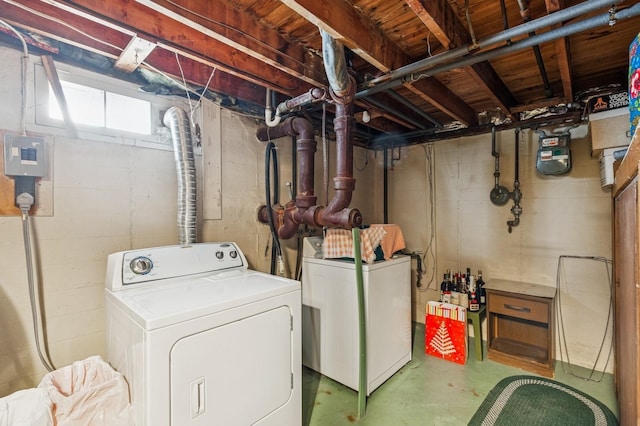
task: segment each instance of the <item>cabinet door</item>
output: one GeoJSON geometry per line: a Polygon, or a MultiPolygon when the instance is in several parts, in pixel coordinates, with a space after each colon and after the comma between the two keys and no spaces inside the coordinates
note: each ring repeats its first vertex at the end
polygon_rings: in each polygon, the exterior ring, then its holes
{"type": "Polygon", "coordinates": [[[614,249],[615,271],[615,301],[616,381],[616,387],[620,410],[620,416],[621,424],[626,425],[638,424],[638,388],[639,384],[638,357],[638,331],[639,327],[638,306],[638,288],[636,284],[638,279],[638,182],[636,177],[628,186],[615,197],[614,249]]]}

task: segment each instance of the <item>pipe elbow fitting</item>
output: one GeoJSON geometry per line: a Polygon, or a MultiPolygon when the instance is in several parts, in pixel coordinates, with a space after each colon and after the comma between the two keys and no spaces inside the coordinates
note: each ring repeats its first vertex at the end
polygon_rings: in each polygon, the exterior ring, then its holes
{"type": "Polygon", "coordinates": [[[362,226],[362,216],[359,210],[352,208],[353,209],[346,208],[336,211],[332,211],[327,208],[321,208],[317,215],[317,222],[324,226],[340,227],[346,229],[362,226]]]}

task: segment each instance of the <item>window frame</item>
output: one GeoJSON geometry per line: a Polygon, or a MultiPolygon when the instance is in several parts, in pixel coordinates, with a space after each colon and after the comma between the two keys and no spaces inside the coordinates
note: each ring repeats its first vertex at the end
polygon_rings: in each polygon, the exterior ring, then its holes
{"type": "MultiPolygon", "coordinates": [[[[136,84],[61,63],[56,63],[56,70],[60,79],[112,93],[150,102],[151,108],[151,128],[152,134],[148,135],[103,127],[97,127],[73,123],[78,133],[78,139],[92,141],[109,142],[165,150],[174,150],[170,134],[162,122],[164,112],[174,105],[189,111],[189,105],[186,99],[175,96],[164,96],[141,92],[136,84]]],[[[50,118],[48,113],[49,95],[49,83],[41,60],[33,61],[33,94],[32,99],[34,107],[29,109],[28,129],[35,132],[47,133],[57,136],[66,136],[65,122],[50,118]]],[[[194,118],[197,122],[199,114],[195,114],[194,118]]],[[[194,151],[198,151],[194,145],[194,151]]]]}

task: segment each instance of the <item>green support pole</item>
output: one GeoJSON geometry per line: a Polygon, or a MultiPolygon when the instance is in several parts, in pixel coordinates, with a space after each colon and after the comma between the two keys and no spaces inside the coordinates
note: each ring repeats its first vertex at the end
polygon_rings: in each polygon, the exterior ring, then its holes
{"type": "Polygon", "coordinates": [[[357,289],[359,326],[359,375],[358,398],[358,420],[364,417],[366,410],[367,386],[367,364],[366,341],[365,303],[364,298],[364,289],[360,237],[359,228],[352,228],[353,250],[354,254],[357,289]]]}

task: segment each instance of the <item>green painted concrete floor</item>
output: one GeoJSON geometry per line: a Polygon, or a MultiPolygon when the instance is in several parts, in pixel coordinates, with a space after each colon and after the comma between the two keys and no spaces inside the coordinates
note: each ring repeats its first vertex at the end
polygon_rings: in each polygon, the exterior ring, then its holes
{"type": "MultiPolygon", "coordinates": [[[[424,324],[414,323],[414,339],[412,360],[368,397],[365,416],[359,421],[357,407],[357,392],[311,370],[303,367],[303,425],[329,426],[358,424],[367,426],[466,425],[488,393],[501,379],[515,375],[536,375],[527,371],[511,367],[486,359],[486,352],[484,361],[477,361],[472,350],[466,365],[460,365],[424,354],[424,324]]],[[[566,373],[558,361],[556,367],[555,380],[585,392],[606,405],[617,415],[617,407],[612,374],[605,375],[600,382],[587,381],[566,373]]],[[[583,377],[589,376],[587,369],[573,367],[573,372],[583,377]]],[[[595,378],[600,380],[600,374],[596,373],[595,378]]],[[[473,351],[473,340],[469,345],[473,351]]]]}

